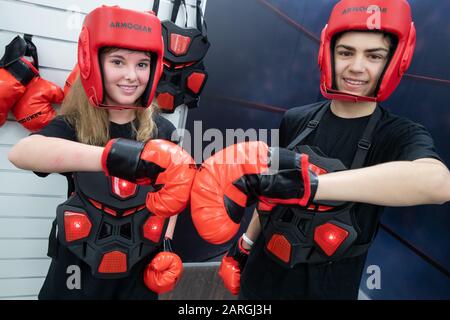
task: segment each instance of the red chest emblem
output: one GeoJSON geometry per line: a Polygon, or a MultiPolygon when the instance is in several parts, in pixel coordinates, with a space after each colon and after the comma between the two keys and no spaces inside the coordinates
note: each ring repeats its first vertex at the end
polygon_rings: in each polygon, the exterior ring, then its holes
{"type": "Polygon", "coordinates": [[[116,195],[123,199],[126,199],[136,195],[137,189],[137,185],[134,183],[130,182],[126,180],[115,177],[111,177],[111,184],[112,192],[116,195]]]}

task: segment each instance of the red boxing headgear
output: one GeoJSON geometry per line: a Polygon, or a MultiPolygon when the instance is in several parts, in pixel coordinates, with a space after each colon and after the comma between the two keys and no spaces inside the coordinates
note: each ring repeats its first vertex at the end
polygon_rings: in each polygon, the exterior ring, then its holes
{"type": "Polygon", "coordinates": [[[412,19],[410,6],[406,0],[342,0],[335,5],[329,19],[328,23],[322,31],[318,60],[321,72],[320,90],[325,98],[350,101],[384,101],[389,97],[398,85],[404,73],[410,65],[415,48],[416,36],[415,28],[412,19]],[[333,48],[331,47],[335,36],[340,33],[353,30],[358,31],[378,31],[394,35],[398,41],[396,48],[379,81],[378,90],[373,97],[358,96],[345,93],[333,89],[334,67],[332,61],[333,48]]]}
{"type": "Polygon", "coordinates": [[[157,16],[152,12],[139,12],[121,8],[117,6],[102,6],[89,13],[85,18],[78,42],[78,62],[80,69],[80,78],[90,104],[96,107],[101,107],[110,108],[113,106],[102,105],[104,97],[104,91],[102,78],[102,74],[99,62],[99,50],[104,47],[115,47],[139,51],[150,52],[151,56],[150,75],[148,85],[141,98],[142,107],[146,108],[150,106],[153,99],[156,88],[162,72],[163,66],[162,62],[163,58],[164,50],[161,27],[161,23],[157,16]]]}

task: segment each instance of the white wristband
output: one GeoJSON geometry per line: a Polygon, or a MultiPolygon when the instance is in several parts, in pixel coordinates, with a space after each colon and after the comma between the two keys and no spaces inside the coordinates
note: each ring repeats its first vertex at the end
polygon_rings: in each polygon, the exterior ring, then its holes
{"type": "Polygon", "coordinates": [[[244,241],[251,247],[253,246],[254,242],[247,237],[246,233],[243,233],[242,237],[243,241],[244,241]]]}

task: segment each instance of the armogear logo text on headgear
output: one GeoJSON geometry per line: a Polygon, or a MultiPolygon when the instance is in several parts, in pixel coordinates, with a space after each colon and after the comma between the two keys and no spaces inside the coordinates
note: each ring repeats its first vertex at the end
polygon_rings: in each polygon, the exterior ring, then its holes
{"type": "Polygon", "coordinates": [[[343,10],[342,13],[343,15],[354,12],[367,12],[369,8],[376,7],[377,7],[379,12],[383,13],[387,13],[387,7],[383,8],[376,6],[367,7],[361,6],[363,7],[350,7],[343,10]]]}
{"type": "Polygon", "coordinates": [[[111,28],[123,28],[135,30],[145,32],[151,32],[151,27],[133,23],[131,22],[111,22],[110,25],[111,28]]]}

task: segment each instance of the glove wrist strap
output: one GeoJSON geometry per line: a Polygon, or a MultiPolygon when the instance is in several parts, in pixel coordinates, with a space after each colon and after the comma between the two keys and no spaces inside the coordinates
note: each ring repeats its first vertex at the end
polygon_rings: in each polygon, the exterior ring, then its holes
{"type": "Polygon", "coordinates": [[[144,143],[126,139],[116,139],[110,144],[109,142],[104,151],[107,153],[104,165],[106,167],[108,175],[121,178],[131,182],[135,182],[137,178],[135,173],[137,172],[141,154],[145,144],[144,143]]]}
{"type": "Polygon", "coordinates": [[[246,243],[247,243],[250,248],[253,246],[254,242],[247,237],[246,233],[243,233],[242,238],[242,240],[246,243]]]}

